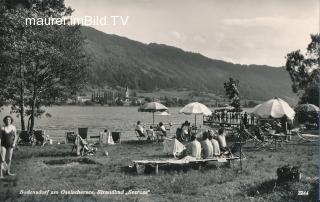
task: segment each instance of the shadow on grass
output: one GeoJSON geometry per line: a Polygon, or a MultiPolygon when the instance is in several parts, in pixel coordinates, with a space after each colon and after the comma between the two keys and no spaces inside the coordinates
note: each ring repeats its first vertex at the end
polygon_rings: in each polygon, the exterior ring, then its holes
{"type": "Polygon", "coordinates": [[[153,142],[146,140],[130,140],[126,141],[120,143],[122,144],[133,145],[146,145],[150,144],[150,145],[154,144],[153,142]]]}
{"type": "Polygon", "coordinates": [[[45,160],[44,163],[48,165],[60,165],[73,163],[88,164],[93,164],[102,165],[102,164],[98,162],[88,158],[76,158],[72,159],[61,159],[49,160],[45,160]]]}
{"type": "MultiPolygon", "coordinates": [[[[197,170],[202,172],[206,172],[213,169],[228,168],[230,167],[226,164],[206,163],[193,163],[191,164],[185,164],[177,165],[179,164],[163,165],[159,165],[159,173],[173,174],[180,173],[186,173],[192,170],[197,170]]],[[[120,170],[126,174],[131,175],[144,175],[142,174],[150,175],[155,174],[155,166],[151,165],[139,165],[138,170],[136,166],[131,167],[127,166],[123,166],[120,170]]]]}
{"type": "Polygon", "coordinates": [[[34,157],[61,157],[72,156],[76,156],[76,154],[75,152],[71,152],[72,148],[72,146],[68,145],[56,145],[54,146],[46,146],[42,147],[36,146],[19,146],[19,148],[15,150],[13,154],[15,158],[24,159],[28,159],[34,157]]]}
{"type": "Polygon", "coordinates": [[[264,182],[257,186],[253,187],[250,188],[248,192],[248,195],[252,197],[254,197],[258,195],[264,194],[268,194],[273,192],[276,186],[276,180],[270,180],[265,182],[264,182]]]}

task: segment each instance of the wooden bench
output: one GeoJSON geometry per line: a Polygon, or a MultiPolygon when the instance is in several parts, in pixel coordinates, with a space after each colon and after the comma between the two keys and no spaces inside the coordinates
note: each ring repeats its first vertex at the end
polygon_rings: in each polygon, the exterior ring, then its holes
{"type": "Polygon", "coordinates": [[[231,161],[241,159],[238,157],[230,157],[226,158],[215,158],[205,159],[189,160],[179,159],[156,160],[133,160],[132,162],[133,166],[131,166],[136,168],[137,175],[141,173],[141,167],[144,167],[148,165],[156,167],[155,168],[155,174],[158,174],[159,169],[159,165],[188,165],[195,164],[199,165],[203,164],[207,162],[213,162],[226,163],[230,166],[231,165],[231,161]]]}

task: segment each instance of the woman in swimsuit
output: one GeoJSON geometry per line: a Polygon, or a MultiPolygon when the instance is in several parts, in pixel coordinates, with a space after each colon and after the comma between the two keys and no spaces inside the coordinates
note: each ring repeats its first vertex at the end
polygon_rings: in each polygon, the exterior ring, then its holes
{"type": "Polygon", "coordinates": [[[13,124],[12,126],[13,120],[11,116],[6,116],[3,120],[3,121],[5,125],[1,127],[0,136],[0,142],[1,148],[0,152],[1,156],[0,163],[0,178],[3,178],[3,168],[6,163],[7,174],[10,176],[15,175],[10,172],[11,161],[12,157],[13,149],[16,145],[17,137],[16,132],[16,128],[13,124]]]}

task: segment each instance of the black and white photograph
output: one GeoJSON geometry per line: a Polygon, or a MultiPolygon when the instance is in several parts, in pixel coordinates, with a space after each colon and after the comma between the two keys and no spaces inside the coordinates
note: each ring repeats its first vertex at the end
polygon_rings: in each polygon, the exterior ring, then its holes
{"type": "Polygon", "coordinates": [[[73,201],[77,202],[132,201],[146,202],[187,201],[240,201],[319,201],[320,136],[319,132],[320,116],[319,100],[320,76],[320,0],[90,0],[0,0],[0,201],[11,202],[73,201]]]}

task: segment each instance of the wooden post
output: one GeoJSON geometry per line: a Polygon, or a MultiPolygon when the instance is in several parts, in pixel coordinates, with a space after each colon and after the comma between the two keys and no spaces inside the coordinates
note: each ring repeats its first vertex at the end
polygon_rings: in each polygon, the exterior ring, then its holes
{"type": "Polygon", "coordinates": [[[156,164],[155,168],[155,172],[157,176],[158,174],[158,164],[156,164]]]}

